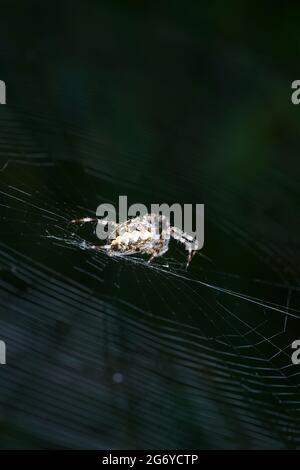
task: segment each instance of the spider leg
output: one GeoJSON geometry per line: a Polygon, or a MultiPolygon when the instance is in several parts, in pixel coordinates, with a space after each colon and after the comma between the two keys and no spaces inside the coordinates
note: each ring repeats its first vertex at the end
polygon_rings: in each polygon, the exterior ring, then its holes
{"type": "Polygon", "coordinates": [[[110,256],[112,256],[112,251],[111,246],[110,244],[106,245],[94,245],[90,244],[85,247],[85,248],[89,250],[98,251],[102,251],[100,252],[106,251],[106,253],[110,256]]]}
{"type": "Polygon", "coordinates": [[[185,247],[188,251],[189,252],[187,261],[186,268],[188,267],[193,257],[197,251],[198,251],[199,247],[197,240],[195,240],[195,238],[176,227],[171,227],[170,230],[170,236],[171,236],[176,240],[181,243],[185,245],[185,247]]]}
{"type": "Polygon", "coordinates": [[[168,251],[168,243],[165,242],[164,244],[160,246],[161,247],[157,249],[153,249],[152,252],[151,256],[148,261],[149,265],[151,263],[154,258],[162,256],[162,255],[168,251]]]}
{"type": "Polygon", "coordinates": [[[82,224],[94,222],[98,222],[101,220],[97,218],[87,217],[83,217],[85,218],[73,219],[68,223],[78,225],[82,224]]]}
{"type": "MultiPolygon", "coordinates": [[[[73,219],[68,223],[71,224],[76,225],[80,225],[88,223],[98,223],[103,225],[107,225],[108,223],[108,221],[103,219],[99,219],[95,217],[86,217],[78,219],[73,219]]],[[[114,227],[116,227],[117,223],[113,221],[109,221],[110,224],[114,227]]]]}
{"type": "Polygon", "coordinates": [[[186,266],[186,268],[188,267],[193,257],[196,253],[197,250],[189,250],[188,258],[186,266]]]}
{"type": "Polygon", "coordinates": [[[155,257],[157,257],[157,254],[156,253],[152,253],[151,257],[149,258],[148,263],[149,264],[152,262],[155,257]]]}

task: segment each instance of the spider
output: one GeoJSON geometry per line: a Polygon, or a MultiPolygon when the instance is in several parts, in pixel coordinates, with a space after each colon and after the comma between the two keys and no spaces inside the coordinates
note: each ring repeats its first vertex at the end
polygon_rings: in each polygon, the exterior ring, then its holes
{"type": "Polygon", "coordinates": [[[148,261],[149,264],[155,258],[161,256],[167,252],[169,247],[169,242],[171,237],[183,244],[188,251],[188,257],[186,267],[190,264],[192,257],[199,248],[198,242],[195,238],[176,227],[171,226],[167,223],[167,219],[164,215],[156,214],[147,214],[142,216],[137,216],[119,224],[102,219],[87,217],[70,220],[71,224],[99,223],[105,225],[110,224],[113,229],[107,236],[111,240],[109,244],[103,245],[90,245],[89,249],[96,250],[105,250],[110,256],[115,255],[128,255],[136,253],[151,255],[148,261]]]}

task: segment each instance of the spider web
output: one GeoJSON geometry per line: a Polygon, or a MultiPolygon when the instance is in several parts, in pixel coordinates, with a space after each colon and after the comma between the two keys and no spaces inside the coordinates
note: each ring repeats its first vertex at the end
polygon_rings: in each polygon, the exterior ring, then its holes
{"type": "Polygon", "coordinates": [[[291,343],[298,338],[300,311],[297,307],[299,295],[297,264],[294,260],[295,249],[290,245],[291,254],[280,247],[281,233],[276,234],[279,242],[269,240],[265,234],[254,234],[234,223],[230,213],[218,210],[221,193],[211,200],[206,218],[206,239],[204,249],[195,256],[189,269],[185,270],[186,252],[174,242],[166,255],[149,264],[145,258],[136,255],[111,257],[89,249],[96,241],[93,224],[75,229],[67,223],[72,219],[95,214],[96,207],[103,202],[117,203],[118,194],[129,194],[151,199],[151,195],[136,182],[112,180],[111,176],[96,167],[58,160],[32,150],[32,143],[22,141],[22,153],[18,155],[9,150],[9,131],[7,146],[0,175],[1,212],[0,279],[1,296],[0,317],[1,338],[7,342],[9,367],[1,369],[0,408],[8,437],[17,429],[19,441],[35,446],[88,448],[298,448],[300,439],[299,424],[300,397],[299,390],[299,367],[291,363],[291,343]],[[230,254],[222,256],[223,250],[245,254],[253,269],[246,265],[245,272],[236,271],[230,254]],[[214,246],[207,238],[211,236],[217,241],[214,246]],[[256,275],[257,265],[264,274],[256,275]]]}

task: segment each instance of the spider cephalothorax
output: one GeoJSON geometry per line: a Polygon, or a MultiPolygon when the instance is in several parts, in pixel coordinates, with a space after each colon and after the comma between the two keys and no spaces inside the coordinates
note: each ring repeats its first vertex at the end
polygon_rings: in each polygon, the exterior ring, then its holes
{"type": "Polygon", "coordinates": [[[158,214],[147,214],[145,215],[136,217],[119,224],[100,219],[87,217],[80,219],[75,219],[70,222],[73,224],[80,224],[92,222],[96,222],[103,225],[111,224],[112,230],[106,235],[110,242],[104,245],[91,245],[91,249],[105,249],[109,255],[118,254],[129,255],[135,253],[150,254],[149,263],[155,258],[161,256],[168,251],[170,238],[173,238],[184,245],[188,252],[187,266],[188,266],[194,254],[199,248],[197,241],[194,237],[184,232],[180,229],[169,225],[165,216],[158,214]]]}

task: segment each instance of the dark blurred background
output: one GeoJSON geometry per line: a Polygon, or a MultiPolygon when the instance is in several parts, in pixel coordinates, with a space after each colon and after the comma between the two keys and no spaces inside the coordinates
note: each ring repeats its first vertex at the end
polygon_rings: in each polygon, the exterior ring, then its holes
{"type": "MultiPolygon", "coordinates": [[[[0,236],[0,338],[7,343],[7,365],[0,367],[0,448],[174,448],[299,448],[299,366],[291,364],[291,342],[300,337],[299,318],[299,138],[300,108],[291,104],[291,82],[299,78],[298,7],[286,4],[213,1],[204,6],[201,2],[95,1],[30,2],[0,0],[0,79],[7,83],[7,105],[0,106],[0,236]],[[128,194],[129,203],[205,203],[205,246],[186,272],[184,268],[185,254],[173,246],[166,258],[170,265],[159,259],[153,269],[142,262],[117,262],[79,248],[66,222],[72,218],[93,214],[102,201],[117,203],[119,194],[128,194]]],[[[92,226],[75,233],[81,239],[94,240],[92,226]]]]}

